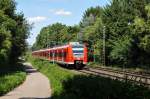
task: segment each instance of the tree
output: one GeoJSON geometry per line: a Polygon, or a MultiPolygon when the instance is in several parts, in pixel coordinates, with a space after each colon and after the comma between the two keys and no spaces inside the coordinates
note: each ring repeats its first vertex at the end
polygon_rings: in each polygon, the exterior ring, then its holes
{"type": "Polygon", "coordinates": [[[79,27],[77,26],[67,26],[63,24],[59,23],[54,23],[56,24],[53,24],[43,28],[42,29],[40,32],[41,33],[37,36],[36,41],[32,49],[35,50],[42,48],[51,47],[57,45],[68,43],[68,42],[76,40],[77,34],[79,30],[79,27]]]}
{"type": "Polygon", "coordinates": [[[16,6],[16,4],[14,0],[1,0],[0,3],[0,65],[8,65],[9,63],[13,64],[17,62],[18,57],[22,55],[25,51],[27,44],[26,45],[26,40],[29,34],[30,26],[25,19],[23,14],[18,14],[15,12],[16,6]]]}
{"type": "Polygon", "coordinates": [[[131,66],[146,65],[150,64],[149,57],[150,59],[150,5],[150,1],[148,0],[111,0],[110,4],[102,8],[103,7],[91,7],[86,10],[83,15],[82,19],[79,24],[78,26],[67,26],[60,23],[53,24],[46,27],[47,29],[47,33],[40,33],[34,46],[39,47],[37,46],[44,47],[42,46],[46,43],[42,42],[39,42],[45,37],[43,36],[48,34],[49,36],[49,42],[54,41],[58,43],[59,42],[63,42],[63,43],[71,41],[78,41],[79,33],[80,31],[82,34],[81,41],[87,42],[89,46],[88,45],[89,52],[94,50],[94,54],[99,57],[97,58],[99,63],[101,61],[100,57],[104,56],[103,55],[103,33],[105,32],[106,39],[105,37],[106,44],[105,47],[106,65],[117,64],[122,64],[131,66]]]}
{"type": "MultiPolygon", "coordinates": [[[[145,27],[147,27],[145,23],[145,20],[147,20],[147,10],[146,12],[145,7],[150,1],[148,0],[126,0],[112,0],[111,4],[105,7],[103,19],[103,21],[106,27],[107,37],[108,37],[107,40],[109,46],[109,50],[107,50],[108,54],[107,56],[112,63],[114,62],[116,63],[115,57],[119,57],[117,58],[121,59],[123,55],[124,60],[128,59],[130,61],[123,61],[125,62],[123,63],[128,62],[127,64],[134,65],[141,64],[141,56],[144,57],[145,57],[145,55],[143,51],[139,45],[142,45],[140,44],[142,35],[143,35],[146,35],[143,33],[149,33],[144,30],[146,30],[145,27]],[[120,47],[122,43],[127,43],[128,41],[130,38],[132,42],[127,51],[126,48],[120,48],[120,47]],[[120,43],[119,43],[122,38],[126,38],[126,39],[120,43]],[[129,54],[124,54],[123,52],[127,52],[129,54]],[[130,49],[135,50],[130,53],[131,52],[130,49]],[[120,53],[119,55],[116,53],[120,53]],[[126,41],[127,41],[127,42],[123,42],[126,41]],[[141,32],[142,34],[141,36],[141,32]],[[129,37],[127,38],[125,37],[129,37]],[[119,52],[120,51],[122,52],[119,52]]],[[[118,63],[120,63],[119,60],[118,63]]]]}

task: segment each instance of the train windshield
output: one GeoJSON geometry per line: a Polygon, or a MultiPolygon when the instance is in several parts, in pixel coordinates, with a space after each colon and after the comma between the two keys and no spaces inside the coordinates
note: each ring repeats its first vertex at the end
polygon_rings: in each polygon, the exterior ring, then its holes
{"type": "Polygon", "coordinates": [[[77,57],[82,57],[83,55],[84,46],[82,45],[73,45],[72,47],[74,56],[77,57]]]}

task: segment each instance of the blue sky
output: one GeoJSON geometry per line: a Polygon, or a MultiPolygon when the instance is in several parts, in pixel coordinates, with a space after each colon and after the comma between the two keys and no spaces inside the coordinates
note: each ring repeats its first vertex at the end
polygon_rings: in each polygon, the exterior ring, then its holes
{"type": "Polygon", "coordinates": [[[74,25],[79,23],[82,18],[82,16],[85,10],[90,7],[92,6],[94,7],[99,5],[100,6],[104,6],[109,3],[108,2],[107,0],[16,0],[17,4],[17,12],[23,12],[25,16],[29,22],[30,23],[34,23],[33,28],[31,31],[31,34],[29,39],[27,40],[30,45],[32,45],[35,41],[36,37],[39,33],[42,27],[58,22],[60,22],[67,25],[74,25]]]}

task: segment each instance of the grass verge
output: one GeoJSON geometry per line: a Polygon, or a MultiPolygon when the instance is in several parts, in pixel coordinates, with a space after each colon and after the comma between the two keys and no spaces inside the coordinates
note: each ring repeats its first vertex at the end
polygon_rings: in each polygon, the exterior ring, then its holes
{"type": "Polygon", "coordinates": [[[26,73],[18,71],[18,72],[13,73],[9,73],[2,76],[0,76],[0,95],[3,95],[10,91],[19,85],[25,80],[26,74],[26,73]]]}
{"type": "Polygon", "coordinates": [[[44,60],[37,59],[30,57],[29,59],[32,64],[40,71],[43,73],[49,78],[53,92],[52,97],[51,99],[150,99],[150,90],[142,86],[138,86],[133,84],[129,82],[127,83],[116,80],[114,80],[107,78],[95,76],[74,74],[74,73],[66,69],[60,67],[56,65],[51,64],[47,61],[42,61],[44,60]]]}
{"type": "Polygon", "coordinates": [[[62,92],[63,88],[62,82],[68,79],[69,78],[71,78],[75,75],[71,72],[70,72],[67,70],[59,67],[55,64],[50,64],[50,62],[41,60],[42,59],[36,59],[31,57],[29,60],[36,69],[46,75],[49,79],[52,87],[52,91],[53,95],[58,95],[62,92]]]}
{"type": "Polygon", "coordinates": [[[12,90],[16,87],[22,83],[24,82],[22,81],[24,81],[26,77],[26,73],[24,72],[23,67],[19,62],[18,64],[15,65],[17,66],[8,67],[10,66],[1,67],[0,72],[0,96],[1,96],[12,90]]]}

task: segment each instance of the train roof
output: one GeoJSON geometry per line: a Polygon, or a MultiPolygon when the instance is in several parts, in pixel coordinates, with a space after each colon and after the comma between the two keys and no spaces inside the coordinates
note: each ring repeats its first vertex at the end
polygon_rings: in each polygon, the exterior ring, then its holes
{"type": "Polygon", "coordinates": [[[59,46],[55,46],[52,48],[48,48],[42,49],[35,51],[32,52],[40,52],[53,50],[58,49],[63,49],[69,47],[70,45],[75,46],[79,46],[84,45],[79,43],[80,42],[69,42],[69,44],[59,46]]]}
{"type": "Polygon", "coordinates": [[[62,46],[56,46],[52,48],[41,49],[36,51],[32,51],[34,52],[38,52],[47,51],[58,49],[63,49],[69,47],[69,45],[64,45],[62,46]]]}

